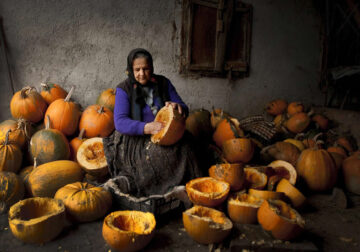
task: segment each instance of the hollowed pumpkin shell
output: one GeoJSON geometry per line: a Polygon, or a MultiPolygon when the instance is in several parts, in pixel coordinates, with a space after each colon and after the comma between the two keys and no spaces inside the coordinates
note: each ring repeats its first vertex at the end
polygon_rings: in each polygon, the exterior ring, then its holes
{"type": "Polygon", "coordinates": [[[103,139],[99,137],[96,137],[85,140],[78,149],[77,154],[77,160],[81,167],[88,173],[98,177],[102,177],[108,173],[108,168],[103,146],[103,139]]]}
{"type": "Polygon", "coordinates": [[[244,171],[243,168],[243,164],[217,164],[210,167],[209,172],[210,177],[215,178],[215,179],[224,181],[230,184],[230,188],[232,191],[236,191],[241,189],[244,187],[245,177],[244,171]]]}
{"type": "Polygon", "coordinates": [[[245,186],[246,188],[263,189],[267,184],[268,179],[266,174],[260,171],[254,167],[246,167],[245,169],[244,167],[245,179],[245,186]]]}
{"type": "Polygon", "coordinates": [[[231,220],[222,212],[211,208],[200,206],[195,206],[183,212],[183,224],[185,229],[189,236],[197,242],[203,244],[219,243],[225,239],[229,234],[233,226],[231,220]]]}
{"type": "Polygon", "coordinates": [[[75,220],[79,222],[88,222],[93,221],[103,216],[107,213],[110,208],[112,204],[112,198],[111,193],[107,191],[101,187],[96,187],[92,185],[87,183],[75,182],[76,183],[69,184],[59,189],[56,193],[54,197],[55,199],[59,199],[63,201],[65,205],[67,213],[75,220]]]}
{"type": "Polygon", "coordinates": [[[141,250],[149,244],[154,235],[154,231],[156,226],[156,221],[154,215],[151,213],[147,213],[139,211],[117,211],[109,214],[104,220],[103,224],[102,233],[103,237],[108,244],[114,249],[120,251],[137,251],[141,250]]]}
{"type": "Polygon", "coordinates": [[[228,162],[233,163],[238,163],[240,162],[247,163],[253,158],[255,147],[253,141],[250,140],[252,139],[242,138],[234,138],[223,142],[223,152],[225,157],[228,162]]]}
{"type": "Polygon", "coordinates": [[[17,203],[10,208],[8,220],[10,228],[14,236],[23,241],[29,243],[44,243],[49,241],[56,237],[62,230],[65,222],[65,207],[62,201],[60,200],[49,198],[42,198],[36,197],[23,200],[17,203]]]}
{"type": "Polygon", "coordinates": [[[290,200],[292,204],[295,208],[299,208],[303,206],[306,200],[306,197],[292,184],[286,179],[282,179],[278,184],[276,188],[276,192],[283,192],[290,200]]]}
{"type": "MultiPolygon", "coordinates": [[[[278,176],[279,177],[277,180],[277,181],[281,179],[281,178],[285,178],[294,186],[297,180],[297,172],[293,165],[291,163],[281,160],[277,160],[272,162],[268,165],[268,166],[272,168],[274,170],[275,174],[274,176],[278,176]]],[[[269,179],[268,177],[269,182],[267,183],[273,183],[271,176],[269,179]]]]}
{"type": "Polygon", "coordinates": [[[247,224],[252,224],[257,223],[257,212],[263,201],[264,200],[248,194],[243,191],[231,195],[228,199],[227,206],[228,214],[231,220],[238,223],[247,224]]]}
{"type": "Polygon", "coordinates": [[[281,192],[278,192],[265,190],[249,189],[248,193],[250,193],[248,194],[256,197],[259,198],[266,200],[269,199],[281,200],[285,199],[285,194],[281,192]]]}
{"type": "Polygon", "coordinates": [[[12,172],[0,172],[0,213],[20,200],[24,197],[24,191],[25,191],[23,182],[22,181],[19,176],[12,172]]]}
{"type": "Polygon", "coordinates": [[[186,190],[190,201],[196,204],[210,207],[214,207],[219,205],[225,201],[230,191],[230,187],[229,183],[222,181],[209,177],[204,177],[200,178],[197,178],[190,181],[186,184],[186,190]]]}
{"type": "Polygon", "coordinates": [[[154,121],[163,123],[165,125],[160,132],[151,136],[151,142],[161,145],[166,145],[166,146],[174,144],[181,139],[184,133],[186,127],[185,123],[185,119],[183,115],[179,114],[178,110],[173,108],[172,106],[165,106],[158,112],[156,116],[154,121]]]}
{"type": "Polygon", "coordinates": [[[257,214],[259,223],[264,230],[271,231],[274,238],[284,240],[290,240],[295,238],[300,235],[304,228],[305,222],[298,212],[292,208],[284,202],[280,200],[265,200],[260,207],[257,214]]]}

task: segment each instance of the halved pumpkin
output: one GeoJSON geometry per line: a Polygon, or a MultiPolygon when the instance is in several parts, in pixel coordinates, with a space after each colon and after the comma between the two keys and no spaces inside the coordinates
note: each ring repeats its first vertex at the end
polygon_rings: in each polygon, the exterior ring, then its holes
{"type": "Polygon", "coordinates": [[[245,177],[244,171],[243,168],[243,164],[217,164],[210,167],[209,172],[210,177],[215,178],[215,179],[224,181],[230,184],[230,188],[232,191],[236,191],[241,189],[244,187],[245,177]]]}
{"type": "Polygon", "coordinates": [[[238,223],[246,224],[250,224],[257,223],[257,212],[263,201],[263,199],[255,197],[244,192],[246,191],[242,191],[233,194],[228,198],[227,205],[228,214],[231,220],[238,223]]]}
{"type": "Polygon", "coordinates": [[[277,160],[272,162],[267,166],[269,167],[273,170],[273,174],[270,176],[268,176],[268,190],[274,190],[275,184],[277,183],[283,178],[287,179],[292,185],[295,185],[297,178],[297,174],[296,170],[293,165],[288,162],[281,160],[277,160]]]}
{"type": "Polygon", "coordinates": [[[305,221],[297,211],[284,202],[280,200],[265,200],[260,207],[258,211],[258,221],[264,230],[271,231],[274,238],[282,240],[290,240],[295,238],[300,235],[303,230],[305,225],[305,221]]]}
{"type": "Polygon", "coordinates": [[[197,242],[203,244],[219,243],[225,239],[229,234],[233,226],[231,221],[223,212],[210,208],[202,206],[195,206],[183,212],[183,224],[185,229],[189,236],[197,242]]]}
{"type": "Polygon", "coordinates": [[[63,229],[65,222],[65,207],[62,201],[57,199],[36,197],[34,198],[29,198],[21,201],[12,206],[9,211],[9,225],[13,235],[24,242],[33,243],[44,243],[49,241],[56,237],[63,229]]]}
{"type": "Polygon", "coordinates": [[[245,169],[244,167],[245,179],[245,186],[246,188],[263,189],[267,184],[268,179],[266,174],[260,171],[255,167],[246,167],[245,169]]]}
{"type": "Polygon", "coordinates": [[[113,212],[106,216],[103,223],[102,233],[103,237],[108,244],[114,249],[120,251],[137,251],[141,250],[149,244],[154,235],[154,231],[156,226],[156,222],[155,218],[153,214],[148,212],[147,213],[139,211],[117,211],[113,212]]]}
{"type": "Polygon", "coordinates": [[[185,122],[185,117],[179,113],[177,109],[175,109],[171,106],[165,106],[158,112],[156,116],[154,121],[161,122],[164,126],[160,132],[151,136],[151,142],[161,145],[166,145],[166,146],[174,144],[181,139],[184,133],[186,127],[185,122]]]}
{"type": "Polygon", "coordinates": [[[105,176],[108,172],[108,167],[106,159],[104,152],[103,143],[103,139],[99,137],[95,137],[86,140],[82,143],[78,149],[77,154],[77,160],[80,165],[86,172],[95,176],[100,177],[105,176]]]}
{"type": "Polygon", "coordinates": [[[222,181],[209,177],[200,177],[202,178],[197,178],[190,181],[186,184],[186,190],[189,198],[192,203],[210,207],[214,207],[219,205],[225,201],[230,191],[230,187],[229,183],[222,181]]]}
{"type": "Polygon", "coordinates": [[[270,199],[282,200],[285,199],[285,194],[281,192],[278,192],[265,190],[249,189],[248,193],[250,194],[248,195],[256,196],[254,197],[260,198],[265,200],[270,199]]]}
{"type": "Polygon", "coordinates": [[[281,179],[276,188],[276,191],[279,192],[283,192],[290,200],[292,204],[295,208],[299,208],[303,206],[306,200],[306,197],[292,184],[286,179],[282,178],[284,179],[281,179]]]}

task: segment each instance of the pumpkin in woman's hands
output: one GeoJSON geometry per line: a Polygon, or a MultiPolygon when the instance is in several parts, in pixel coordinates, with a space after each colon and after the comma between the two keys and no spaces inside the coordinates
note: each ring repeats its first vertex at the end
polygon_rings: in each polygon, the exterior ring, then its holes
{"type": "Polygon", "coordinates": [[[36,123],[43,119],[45,112],[47,108],[47,104],[40,94],[38,93],[34,87],[24,87],[19,91],[14,94],[11,100],[10,104],[10,108],[12,116],[17,119],[23,118],[34,123],[36,123]]]}

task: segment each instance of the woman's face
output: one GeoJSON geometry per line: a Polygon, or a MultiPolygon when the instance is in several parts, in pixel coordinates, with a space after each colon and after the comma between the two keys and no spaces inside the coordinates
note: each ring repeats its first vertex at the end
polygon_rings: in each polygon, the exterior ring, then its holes
{"type": "Polygon", "coordinates": [[[144,85],[150,80],[151,76],[151,68],[146,59],[144,58],[136,58],[133,62],[133,71],[135,79],[141,84],[144,85]]]}

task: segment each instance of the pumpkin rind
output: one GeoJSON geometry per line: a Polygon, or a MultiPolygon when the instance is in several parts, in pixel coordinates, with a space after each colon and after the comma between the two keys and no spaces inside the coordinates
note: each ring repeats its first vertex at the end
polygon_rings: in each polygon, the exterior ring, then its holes
{"type": "Polygon", "coordinates": [[[10,104],[10,108],[12,116],[17,119],[23,118],[34,123],[36,123],[43,119],[47,107],[46,103],[42,97],[36,90],[34,87],[25,87],[14,94],[11,100],[10,104]]]}
{"type": "Polygon", "coordinates": [[[28,181],[31,193],[33,196],[46,197],[53,197],[58,189],[68,184],[76,182],[82,181],[84,175],[83,171],[78,163],[72,161],[66,160],[59,160],[39,165],[30,175],[28,181]]]}
{"type": "Polygon", "coordinates": [[[296,167],[299,176],[303,178],[307,184],[310,189],[316,191],[324,191],[333,188],[337,180],[337,169],[334,162],[329,153],[325,150],[319,149],[321,150],[311,149],[305,149],[301,154],[298,160],[296,167]]]}
{"type": "Polygon", "coordinates": [[[230,190],[235,191],[242,189],[244,187],[245,177],[244,168],[243,170],[244,165],[242,164],[218,164],[211,166],[209,169],[209,173],[210,177],[227,182],[230,186],[230,190]]]}
{"type": "Polygon", "coordinates": [[[110,208],[112,204],[112,198],[111,193],[107,191],[101,187],[96,187],[92,185],[87,183],[76,182],[74,183],[66,185],[58,190],[53,198],[62,200],[66,208],[66,212],[75,220],[79,222],[88,222],[93,221],[102,217],[107,213],[110,208]]]}
{"type": "Polygon", "coordinates": [[[285,199],[285,194],[282,192],[277,192],[273,191],[263,190],[254,189],[250,188],[248,192],[249,194],[255,197],[266,200],[268,199],[272,199],[281,200],[285,199]]]}
{"type": "Polygon", "coordinates": [[[268,179],[266,174],[260,171],[254,167],[246,167],[245,169],[244,167],[245,181],[245,186],[246,188],[263,189],[267,185],[268,179]]]}
{"type": "Polygon", "coordinates": [[[155,233],[156,221],[154,215],[151,213],[147,213],[139,211],[117,211],[111,213],[105,217],[103,224],[102,230],[102,234],[105,241],[114,249],[118,251],[140,251],[149,244],[153,237],[155,233]]]}
{"type": "Polygon", "coordinates": [[[210,208],[202,206],[195,206],[182,213],[183,219],[183,224],[185,229],[189,236],[197,242],[203,244],[219,243],[225,239],[230,233],[233,226],[232,222],[226,216],[223,212],[210,208]]]}
{"type": "Polygon", "coordinates": [[[83,128],[85,131],[85,138],[100,137],[106,137],[110,135],[113,131],[115,127],[114,124],[113,112],[107,108],[99,105],[89,105],[83,112],[80,119],[79,126],[80,132],[83,128]]]}
{"type": "Polygon", "coordinates": [[[306,200],[306,197],[292,184],[286,179],[282,179],[278,184],[276,188],[276,192],[283,192],[290,200],[292,204],[295,208],[301,208],[304,204],[306,200]]]}
{"type": "Polygon", "coordinates": [[[227,206],[228,214],[231,220],[237,223],[246,224],[252,224],[257,223],[257,212],[263,201],[263,199],[255,197],[244,192],[246,191],[241,191],[230,196],[227,201],[227,206]]]}
{"type": "Polygon", "coordinates": [[[151,141],[154,143],[167,146],[172,145],[179,141],[182,137],[184,133],[186,127],[185,123],[185,119],[183,115],[179,114],[178,110],[173,108],[172,106],[165,106],[158,112],[154,120],[154,121],[163,123],[164,126],[159,133],[151,135],[151,141]]]}
{"type": "Polygon", "coordinates": [[[204,206],[210,207],[214,207],[219,205],[225,201],[228,195],[230,190],[230,186],[227,182],[214,179],[210,177],[200,177],[202,178],[197,178],[190,181],[186,184],[186,190],[189,198],[192,203],[204,206]]]}
{"type": "Polygon", "coordinates": [[[8,220],[9,220],[9,225],[13,235],[24,242],[31,243],[36,243],[38,244],[47,242],[55,238],[63,229],[65,221],[65,207],[62,201],[55,199],[34,197],[36,198],[28,198],[17,203],[10,208],[8,220]]]}
{"type": "Polygon", "coordinates": [[[302,232],[305,226],[305,222],[298,212],[282,201],[280,200],[264,200],[257,213],[259,223],[264,230],[271,231],[272,235],[277,239],[284,240],[290,240],[295,238],[299,236],[302,232]]]}
{"type": "MultiPolygon", "coordinates": [[[[24,185],[21,179],[15,173],[11,172],[0,172],[0,203],[4,204],[7,208],[11,206],[23,198],[25,190],[24,185]]],[[[0,212],[1,214],[1,210],[0,208],[0,212]]]]}

